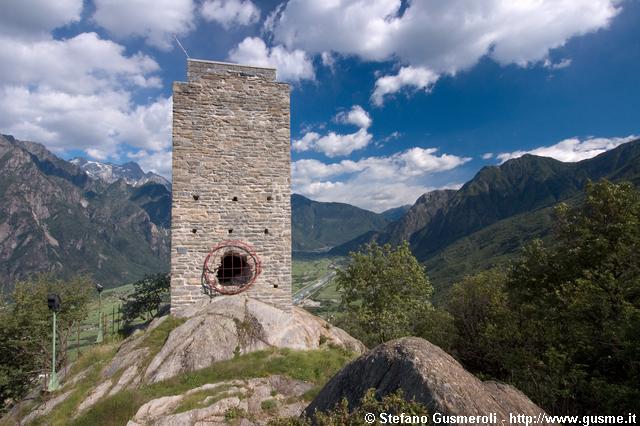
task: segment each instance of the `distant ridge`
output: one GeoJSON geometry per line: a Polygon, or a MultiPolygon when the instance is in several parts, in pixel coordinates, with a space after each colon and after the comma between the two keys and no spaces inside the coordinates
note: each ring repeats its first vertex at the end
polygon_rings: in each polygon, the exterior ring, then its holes
{"type": "Polygon", "coordinates": [[[164,177],[152,172],[145,173],[137,163],[133,162],[128,162],[121,165],[117,165],[109,162],[102,162],[88,159],[81,157],[76,157],[69,161],[71,163],[79,167],[92,178],[102,180],[107,183],[112,183],[122,178],[126,183],[136,187],[151,182],[163,185],[169,190],[171,190],[171,183],[164,177]]]}
{"type": "Polygon", "coordinates": [[[553,207],[562,201],[573,203],[578,201],[587,182],[605,178],[616,182],[625,180],[640,186],[640,139],[626,143],[593,158],[574,163],[565,163],[551,158],[527,155],[506,162],[498,166],[484,167],[468,182],[456,191],[434,191],[421,196],[401,219],[388,225],[382,230],[370,231],[332,249],[329,253],[333,255],[344,255],[359,248],[362,244],[370,241],[398,243],[404,239],[408,240],[415,255],[426,264],[428,273],[437,287],[444,287],[468,274],[505,262],[513,257],[523,245],[535,238],[547,236],[553,223],[553,207]]]}
{"type": "Polygon", "coordinates": [[[170,193],[166,186],[150,180],[143,184],[138,178],[136,186],[128,184],[124,177],[113,180],[94,179],[74,163],[62,160],[37,143],[19,140],[3,135],[0,140],[0,283],[11,285],[35,273],[50,272],[65,278],[77,274],[89,274],[96,280],[109,286],[131,282],[147,273],[168,271],[169,254],[170,193]]]}
{"type": "MultiPolygon", "coordinates": [[[[553,208],[560,201],[575,203],[579,201],[586,181],[604,178],[640,184],[640,140],[634,140],[593,158],[576,163],[565,163],[549,158],[526,155],[497,166],[485,167],[458,190],[439,190],[424,194],[411,206],[402,206],[379,214],[344,203],[318,202],[297,194],[292,195],[292,245],[295,255],[309,253],[342,256],[370,241],[396,244],[405,239],[409,241],[415,255],[426,265],[429,276],[436,288],[441,290],[464,275],[507,262],[528,242],[537,237],[545,238],[553,225],[553,208]]],[[[135,162],[117,165],[78,158],[68,161],[60,159],[40,144],[2,135],[0,141],[0,280],[9,284],[36,272],[53,272],[62,276],[85,273],[110,286],[130,281],[146,273],[168,270],[170,247],[171,200],[170,183],[159,175],[143,172],[135,162]]]]}
{"type": "Polygon", "coordinates": [[[409,205],[405,205],[389,209],[380,213],[384,218],[391,222],[399,220],[408,212],[412,205],[408,204],[409,205]]]}
{"type": "Polygon", "coordinates": [[[298,194],[293,194],[291,199],[292,207],[292,238],[294,251],[310,251],[323,252],[371,230],[382,230],[389,221],[382,215],[344,203],[314,201],[298,194]]]}

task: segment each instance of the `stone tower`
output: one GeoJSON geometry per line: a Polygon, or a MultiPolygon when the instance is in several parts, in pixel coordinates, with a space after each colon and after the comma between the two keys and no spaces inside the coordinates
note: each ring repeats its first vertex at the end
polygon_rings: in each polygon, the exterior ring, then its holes
{"type": "Polygon", "coordinates": [[[231,298],[240,293],[273,305],[285,311],[291,310],[290,108],[289,86],[275,81],[275,69],[189,59],[187,67],[188,82],[174,82],[173,89],[173,179],[171,281],[171,313],[181,315],[186,307],[200,299],[228,294],[231,298]]]}

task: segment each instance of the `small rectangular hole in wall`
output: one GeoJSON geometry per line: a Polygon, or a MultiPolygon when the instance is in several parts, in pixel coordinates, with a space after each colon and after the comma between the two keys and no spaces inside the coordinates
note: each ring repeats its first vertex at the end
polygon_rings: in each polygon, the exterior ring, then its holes
{"type": "Polygon", "coordinates": [[[192,195],[193,199],[193,200],[198,201],[200,196],[195,194],[192,195]]]}
{"type": "Polygon", "coordinates": [[[190,231],[194,234],[198,233],[197,232],[197,229],[195,228],[194,228],[190,231]]]}
{"type": "Polygon", "coordinates": [[[272,201],[273,200],[272,196],[267,196],[267,201],[272,201]]]}
{"type": "Polygon", "coordinates": [[[232,201],[237,202],[238,201],[238,197],[236,196],[235,195],[232,199],[232,201]]]}
{"type": "Polygon", "coordinates": [[[269,234],[269,230],[268,229],[264,229],[264,234],[267,235],[269,234]]]}
{"type": "Polygon", "coordinates": [[[233,233],[233,229],[228,229],[228,233],[230,234],[233,233]]]}
{"type": "Polygon", "coordinates": [[[274,288],[278,288],[278,284],[274,284],[273,287],[274,288]]]}

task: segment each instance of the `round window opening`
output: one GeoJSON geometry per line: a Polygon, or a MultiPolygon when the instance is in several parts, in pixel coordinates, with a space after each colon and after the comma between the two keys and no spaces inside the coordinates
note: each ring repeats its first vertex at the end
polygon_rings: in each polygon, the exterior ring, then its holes
{"type": "Polygon", "coordinates": [[[255,281],[261,270],[260,260],[251,246],[246,243],[239,241],[224,241],[211,249],[205,260],[203,271],[203,283],[208,289],[221,294],[229,295],[241,293],[249,288],[255,281]]]}

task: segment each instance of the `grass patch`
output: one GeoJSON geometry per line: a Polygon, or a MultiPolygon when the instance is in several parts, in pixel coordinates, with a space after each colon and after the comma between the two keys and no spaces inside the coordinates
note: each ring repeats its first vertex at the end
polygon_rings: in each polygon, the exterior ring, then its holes
{"type": "Polygon", "coordinates": [[[315,386],[304,393],[301,397],[302,400],[307,401],[312,401],[319,393],[321,389],[321,387],[319,386],[315,386]]]}
{"type": "Polygon", "coordinates": [[[265,351],[260,351],[240,356],[230,360],[218,362],[207,368],[175,377],[149,386],[154,394],[168,395],[180,393],[208,383],[237,379],[245,379],[257,377],[267,377],[271,375],[285,375],[295,379],[311,382],[317,384],[323,384],[354,356],[338,349],[329,348],[324,350],[310,351],[297,351],[286,349],[280,349],[265,351]]]}
{"type": "MultiPolygon", "coordinates": [[[[87,348],[72,366],[68,379],[72,379],[75,375],[85,370],[90,369],[86,376],[75,384],[73,393],[57,407],[46,418],[38,419],[35,424],[65,425],[69,424],[80,425],[123,425],[133,416],[139,407],[150,399],[143,393],[126,390],[120,392],[112,397],[103,399],[79,418],[73,419],[78,406],[86,397],[89,391],[101,381],[100,372],[105,365],[112,360],[122,340],[119,336],[107,336],[104,344],[87,348]]],[[[146,361],[147,365],[156,353],[161,349],[171,331],[184,322],[184,319],[179,319],[169,316],[163,323],[143,336],[139,346],[150,348],[150,355],[146,361]]],[[[124,370],[115,373],[111,380],[115,384],[124,370]]],[[[52,396],[54,397],[68,389],[64,387],[52,396]]]]}
{"type": "Polygon", "coordinates": [[[109,397],[100,401],[77,419],[69,420],[59,423],[55,422],[51,424],[58,425],[89,426],[101,425],[102,426],[121,426],[126,424],[135,414],[140,407],[147,401],[144,395],[134,390],[124,390],[111,397],[109,397]]]}
{"type": "Polygon", "coordinates": [[[77,361],[72,364],[68,377],[68,379],[71,379],[81,372],[92,366],[94,366],[112,358],[117,350],[117,348],[121,342],[121,339],[115,337],[108,340],[103,344],[94,346],[88,349],[81,355],[77,361]]]}
{"type": "MultiPolygon", "coordinates": [[[[99,315],[99,305],[98,298],[96,295],[90,302],[88,306],[88,316],[81,322],[79,339],[78,340],[77,329],[74,329],[69,339],[68,355],[70,360],[74,360],[81,357],[80,353],[92,348],[95,343],[98,331],[99,315]]],[[[103,319],[107,319],[107,329],[104,330],[106,339],[107,336],[117,335],[117,328],[122,326],[121,315],[117,312],[122,304],[121,298],[125,296],[133,290],[133,284],[128,284],[115,288],[105,289],[102,294],[102,309],[103,319]],[[120,321],[113,325],[112,320],[115,320],[120,317],[120,321]]]]}
{"type": "Polygon", "coordinates": [[[251,416],[243,409],[238,407],[231,407],[225,412],[224,417],[226,423],[233,425],[239,424],[241,419],[245,418],[249,420],[253,420],[251,416]]]}
{"type": "MultiPolygon", "coordinates": [[[[167,380],[138,388],[123,391],[113,396],[101,400],[78,419],[69,423],[70,416],[63,422],[53,424],[96,425],[119,425],[124,424],[133,417],[141,405],[157,397],[181,394],[205,384],[237,379],[245,379],[275,375],[282,375],[313,383],[317,392],[334,374],[355,356],[342,350],[326,348],[321,350],[311,351],[301,351],[282,349],[255,352],[237,357],[230,360],[218,362],[205,369],[183,374],[167,380]]],[[[202,394],[184,403],[186,404],[197,404],[202,394]]],[[[164,332],[158,330],[158,335],[150,339],[155,342],[164,332]]],[[[232,424],[238,417],[229,420],[232,424]]]]}
{"type": "Polygon", "coordinates": [[[184,318],[177,318],[171,315],[169,315],[160,325],[146,334],[139,347],[146,347],[150,349],[151,356],[155,356],[161,349],[169,336],[170,332],[186,321],[184,318]]]}
{"type": "MultiPolygon", "coordinates": [[[[100,372],[103,366],[112,359],[116,352],[119,342],[114,342],[109,343],[94,347],[86,351],[78,360],[71,370],[73,374],[76,374],[90,368],[86,376],[75,384],[73,393],[64,401],[57,406],[49,415],[36,419],[33,425],[64,425],[69,424],[71,418],[75,415],[77,407],[81,403],[88,393],[100,380],[100,372]]],[[[52,398],[68,390],[64,387],[59,391],[52,394],[52,398]]],[[[69,378],[74,377],[70,374],[69,378]]]]}
{"type": "Polygon", "coordinates": [[[220,385],[214,388],[195,392],[183,398],[178,407],[174,410],[174,414],[192,410],[198,408],[203,408],[206,399],[209,398],[206,404],[210,405],[222,399],[233,396],[241,397],[236,393],[228,393],[227,390],[233,386],[226,384],[224,385],[220,385]]]}
{"type": "Polygon", "coordinates": [[[274,399],[268,399],[261,402],[261,409],[266,412],[272,414],[276,413],[278,404],[276,400],[274,399]]]}

